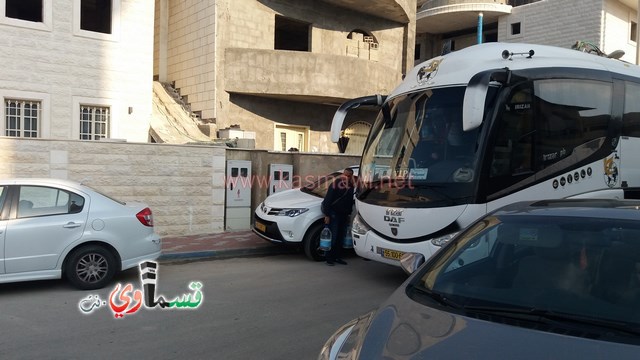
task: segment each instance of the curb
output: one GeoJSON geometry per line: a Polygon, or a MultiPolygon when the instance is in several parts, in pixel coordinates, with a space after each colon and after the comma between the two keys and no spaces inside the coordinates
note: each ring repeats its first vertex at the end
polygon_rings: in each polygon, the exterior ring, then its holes
{"type": "Polygon", "coordinates": [[[272,247],[263,247],[239,249],[217,250],[210,250],[161,254],[157,261],[176,261],[199,260],[213,260],[234,258],[245,257],[260,256],[275,255],[295,253],[297,250],[278,246],[272,247]]]}

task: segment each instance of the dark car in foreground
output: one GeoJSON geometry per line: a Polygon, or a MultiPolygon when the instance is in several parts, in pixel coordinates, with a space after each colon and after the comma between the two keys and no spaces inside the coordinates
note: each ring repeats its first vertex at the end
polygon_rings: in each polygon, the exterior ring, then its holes
{"type": "Polygon", "coordinates": [[[405,269],[416,272],[377,310],[353,320],[339,329],[327,342],[321,352],[319,359],[605,359],[640,359],[640,202],[614,200],[586,199],[582,200],[553,200],[513,204],[492,212],[468,227],[419,268],[421,255],[414,254],[403,257],[405,269]]]}

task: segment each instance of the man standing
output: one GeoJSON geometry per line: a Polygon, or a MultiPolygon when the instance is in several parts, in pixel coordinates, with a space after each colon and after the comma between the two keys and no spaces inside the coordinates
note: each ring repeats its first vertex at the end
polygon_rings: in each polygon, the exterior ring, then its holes
{"type": "Polygon", "coordinates": [[[353,175],[353,171],[350,167],[343,171],[343,174],[330,185],[326,195],[322,203],[322,211],[325,216],[324,219],[325,224],[329,224],[330,229],[332,233],[332,241],[331,248],[325,255],[327,265],[332,266],[336,263],[346,265],[347,263],[341,258],[342,252],[342,240],[345,236],[348,223],[353,205],[354,191],[355,185],[353,175]]]}

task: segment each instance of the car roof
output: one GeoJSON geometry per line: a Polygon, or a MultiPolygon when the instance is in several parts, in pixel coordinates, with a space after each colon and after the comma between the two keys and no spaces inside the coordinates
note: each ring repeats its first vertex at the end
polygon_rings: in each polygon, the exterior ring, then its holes
{"type": "Polygon", "coordinates": [[[551,200],[527,201],[514,203],[500,208],[494,211],[492,215],[503,216],[525,216],[565,217],[588,218],[617,219],[626,220],[640,220],[640,200],[598,199],[549,199],[551,200]]]}
{"type": "Polygon", "coordinates": [[[7,179],[0,179],[0,184],[41,184],[58,185],[77,186],[81,184],[76,181],[68,180],[67,179],[47,178],[9,178],[7,179]]]}
{"type": "Polygon", "coordinates": [[[64,179],[50,178],[6,178],[4,179],[0,179],[0,185],[30,185],[43,186],[66,187],[84,191],[95,191],[92,189],[76,181],[64,179]]]}

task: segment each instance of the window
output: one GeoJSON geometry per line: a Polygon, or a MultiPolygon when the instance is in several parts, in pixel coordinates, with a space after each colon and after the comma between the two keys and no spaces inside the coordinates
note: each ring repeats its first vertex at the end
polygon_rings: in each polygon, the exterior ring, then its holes
{"type": "Polygon", "coordinates": [[[74,28],[74,35],[99,39],[110,40],[116,40],[119,38],[120,26],[120,16],[121,0],[74,0],[74,6],[73,18],[74,28]]]}
{"type": "Polygon", "coordinates": [[[638,29],[637,27],[637,23],[633,21],[631,21],[630,24],[630,40],[634,42],[637,42],[637,33],[638,29]]]}
{"type": "Polygon", "coordinates": [[[51,31],[52,29],[52,4],[53,0],[0,0],[0,23],[8,25],[33,29],[51,31]]]}
{"type": "Polygon", "coordinates": [[[67,192],[63,190],[54,188],[37,186],[21,186],[20,190],[18,206],[18,218],[38,216],[56,215],[72,213],[78,213],[82,211],[84,204],[84,198],[74,193],[67,192]]]}
{"type": "Polygon", "coordinates": [[[525,5],[529,4],[534,3],[541,0],[509,0],[508,3],[510,5],[514,7],[525,5]]]}
{"type": "Polygon", "coordinates": [[[282,132],[280,133],[281,145],[281,151],[286,151],[287,140],[287,136],[286,132],[282,132]]]}
{"type": "Polygon", "coordinates": [[[107,34],[111,34],[112,30],[112,5],[111,0],[81,0],[80,17],[80,28],[84,30],[103,33],[107,34]]]}
{"type": "Polygon", "coordinates": [[[519,22],[515,23],[512,23],[511,26],[511,35],[519,35],[521,32],[521,23],[519,22]]]}
{"type": "Polygon", "coordinates": [[[540,178],[563,171],[570,165],[585,160],[601,148],[608,133],[612,99],[612,85],[608,83],[594,81],[565,79],[566,80],[543,80],[525,83],[513,89],[510,96],[497,120],[497,132],[494,144],[490,172],[489,188],[494,192],[509,191],[508,187],[526,179],[540,178]]]}
{"type": "Polygon", "coordinates": [[[623,126],[622,135],[636,138],[640,137],[640,84],[627,82],[625,84],[625,96],[623,120],[623,126]]]}
{"type": "Polygon", "coordinates": [[[0,186],[0,220],[2,220],[1,213],[2,208],[3,208],[6,195],[8,191],[6,186],[0,186]]]}
{"type": "Polygon", "coordinates": [[[276,15],[275,22],[275,40],[274,49],[279,50],[306,51],[310,51],[310,24],[276,15]]]}
{"type": "Polygon", "coordinates": [[[421,44],[416,44],[415,47],[414,56],[414,60],[419,60],[421,57],[421,44]]]}
{"type": "Polygon", "coordinates": [[[274,134],[274,149],[277,151],[306,151],[306,141],[308,129],[304,127],[301,127],[276,124],[274,134]]]}
{"type": "Polygon", "coordinates": [[[38,101],[21,100],[13,99],[5,99],[5,129],[4,134],[5,136],[16,137],[35,138],[39,137],[39,125],[42,114],[41,116],[42,103],[38,101]]]}
{"type": "Polygon", "coordinates": [[[110,107],[80,105],[80,140],[99,140],[103,138],[109,138],[110,111],[110,107]]]}
{"type": "Polygon", "coordinates": [[[34,22],[43,22],[43,0],[6,0],[5,15],[6,17],[11,18],[34,22]]]}

